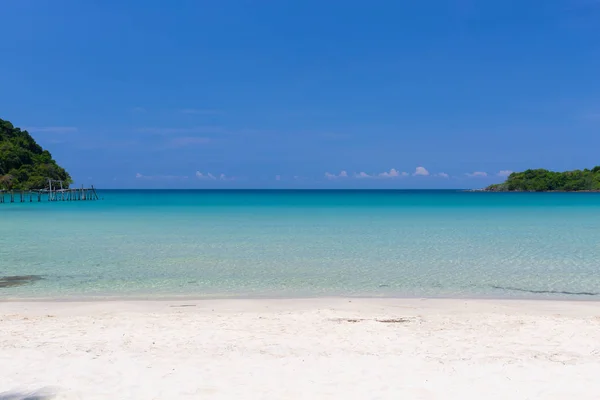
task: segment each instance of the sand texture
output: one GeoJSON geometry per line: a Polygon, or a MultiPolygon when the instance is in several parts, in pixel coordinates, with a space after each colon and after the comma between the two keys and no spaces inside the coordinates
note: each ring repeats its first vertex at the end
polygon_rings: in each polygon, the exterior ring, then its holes
{"type": "Polygon", "coordinates": [[[0,400],[35,399],[436,399],[600,399],[600,302],[383,299],[307,299],[303,300],[246,300],[55,302],[0,302],[0,400]]]}

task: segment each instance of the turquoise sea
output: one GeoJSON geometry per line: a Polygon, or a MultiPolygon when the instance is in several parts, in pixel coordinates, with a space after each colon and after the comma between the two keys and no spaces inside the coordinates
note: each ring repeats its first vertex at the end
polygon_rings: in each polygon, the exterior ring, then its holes
{"type": "Polygon", "coordinates": [[[600,299],[600,193],[492,193],[453,191],[166,191],[104,191],[98,191],[102,201],[0,204],[0,276],[38,275],[41,279],[26,284],[0,288],[0,299],[31,298],[65,299],[118,297],[145,298],[174,297],[295,297],[318,296],[538,298],[600,299]]]}

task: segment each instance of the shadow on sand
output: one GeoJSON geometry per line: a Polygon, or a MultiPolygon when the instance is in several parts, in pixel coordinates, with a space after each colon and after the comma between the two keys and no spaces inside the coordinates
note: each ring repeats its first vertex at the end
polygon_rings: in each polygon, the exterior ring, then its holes
{"type": "Polygon", "coordinates": [[[54,398],[57,394],[57,390],[50,388],[44,388],[39,390],[31,391],[16,391],[4,392],[0,393],[0,400],[50,400],[54,398]]]}

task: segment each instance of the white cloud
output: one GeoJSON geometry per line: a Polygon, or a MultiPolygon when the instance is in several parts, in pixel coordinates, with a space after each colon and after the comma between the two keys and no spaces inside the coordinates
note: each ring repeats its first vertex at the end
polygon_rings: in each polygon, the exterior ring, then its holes
{"type": "Polygon", "coordinates": [[[348,176],[347,171],[343,170],[338,175],[327,172],[325,174],[325,178],[331,180],[341,178],[347,178],[348,176]]]}
{"type": "Polygon", "coordinates": [[[381,178],[392,178],[405,177],[411,175],[406,172],[401,172],[393,168],[389,171],[383,172],[378,174],[377,176],[381,178]]]}
{"type": "Polygon", "coordinates": [[[195,175],[197,179],[202,180],[211,180],[215,181],[218,180],[223,181],[227,181],[234,180],[234,178],[233,177],[229,177],[222,173],[217,176],[212,174],[213,173],[203,173],[199,171],[196,171],[195,175]]]}
{"type": "Polygon", "coordinates": [[[359,179],[372,178],[372,176],[364,172],[359,172],[354,175],[355,178],[359,179]]]}
{"type": "Polygon", "coordinates": [[[489,175],[485,172],[480,171],[476,171],[472,173],[467,173],[465,174],[469,177],[486,177],[489,175]]]}
{"type": "Polygon", "coordinates": [[[393,168],[388,172],[383,172],[378,174],[379,177],[384,178],[395,178],[400,176],[400,172],[393,168]]]}
{"type": "MultiPolygon", "coordinates": [[[[380,178],[384,179],[404,177],[411,175],[406,172],[401,172],[398,170],[393,168],[387,171],[380,173],[369,174],[364,172],[353,173],[352,177],[356,179],[375,179],[380,178]]],[[[347,178],[350,176],[347,171],[343,170],[338,174],[334,174],[327,172],[325,174],[325,178],[330,180],[343,178],[347,178]]]]}
{"type": "Polygon", "coordinates": [[[415,172],[412,174],[415,176],[428,176],[430,175],[429,171],[425,168],[421,166],[417,166],[419,167],[416,167],[415,172]]]}
{"type": "Polygon", "coordinates": [[[135,174],[136,179],[155,180],[183,180],[188,179],[188,176],[165,175],[144,175],[140,173],[136,173],[136,176],[135,174]]]}
{"type": "Polygon", "coordinates": [[[502,170],[497,173],[497,176],[503,177],[507,177],[514,172],[510,170],[502,170]]]}
{"type": "Polygon", "coordinates": [[[197,170],[195,174],[196,178],[203,180],[216,180],[216,177],[210,173],[207,173],[205,174],[197,170]]]}
{"type": "Polygon", "coordinates": [[[446,173],[442,172],[435,175],[435,176],[443,178],[449,178],[449,175],[446,173]]]}
{"type": "MultiPolygon", "coordinates": [[[[406,172],[402,172],[393,168],[388,171],[383,172],[379,173],[369,174],[363,171],[359,172],[353,174],[352,177],[356,179],[390,179],[410,176],[410,174],[406,172]]],[[[350,176],[347,171],[343,170],[338,175],[327,172],[325,174],[325,178],[330,180],[342,178],[347,178],[350,176]]]]}

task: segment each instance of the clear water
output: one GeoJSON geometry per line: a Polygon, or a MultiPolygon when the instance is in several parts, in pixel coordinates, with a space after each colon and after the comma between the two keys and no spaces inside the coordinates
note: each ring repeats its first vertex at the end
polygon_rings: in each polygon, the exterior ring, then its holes
{"type": "Polygon", "coordinates": [[[588,193],[478,193],[454,191],[101,191],[102,201],[90,202],[0,204],[0,276],[39,275],[44,279],[23,286],[0,288],[0,298],[53,298],[58,299],[112,297],[216,297],[393,296],[600,299],[600,194],[588,193]]]}

